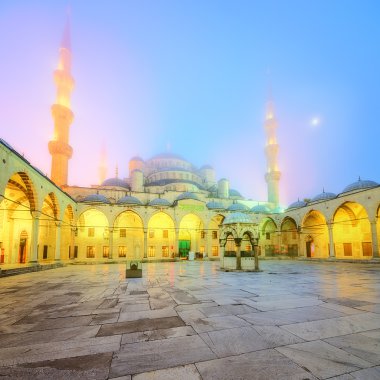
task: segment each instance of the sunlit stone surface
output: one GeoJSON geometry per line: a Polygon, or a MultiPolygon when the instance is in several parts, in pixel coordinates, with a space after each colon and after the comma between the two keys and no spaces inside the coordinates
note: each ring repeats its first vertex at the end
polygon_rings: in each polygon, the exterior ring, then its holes
{"type": "Polygon", "coordinates": [[[219,262],[144,263],[142,279],[124,279],[124,265],[96,265],[72,266],[0,279],[0,375],[2,379],[204,379],[319,379],[332,378],[359,379],[380,378],[380,264],[314,263],[290,261],[263,261],[261,273],[227,273],[219,271],[219,262]]]}

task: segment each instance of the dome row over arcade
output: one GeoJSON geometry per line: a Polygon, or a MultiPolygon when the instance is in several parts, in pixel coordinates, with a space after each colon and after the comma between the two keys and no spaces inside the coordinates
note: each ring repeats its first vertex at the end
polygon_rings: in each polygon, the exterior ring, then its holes
{"type": "MultiPolygon", "coordinates": [[[[339,195],[333,194],[335,193],[327,192],[323,191],[323,192],[317,195],[307,202],[298,200],[299,201],[294,202],[288,206],[287,210],[295,209],[303,207],[311,203],[319,202],[324,201],[330,200],[335,198],[339,195]]],[[[359,176],[359,180],[347,186],[346,186],[340,194],[344,194],[372,188],[379,186],[377,182],[369,180],[361,180],[359,176]]]]}

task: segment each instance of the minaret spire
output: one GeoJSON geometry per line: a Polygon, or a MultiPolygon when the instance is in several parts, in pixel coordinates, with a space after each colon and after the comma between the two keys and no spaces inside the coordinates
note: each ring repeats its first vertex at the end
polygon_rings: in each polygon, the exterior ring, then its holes
{"type": "Polygon", "coordinates": [[[71,52],[70,29],[70,21],[68,13],[62,40],[61,46],[59,50],[59,60],[57,69],[54,72],[54,80],[57,90],[55,103],[51,107],[54,124],[54,133],[53,138],[49,143],[49,151],[52,156],[51,173],[51,179],[60,187],[67,185],[68,175],[68,161],[72,155],[72,148],[69,144],[69,129],[74,117],[74,115],[70,108],[71,95],[74,85],[74,80],[71,74],[71,52]]]}
{"type": "Polygon", "coordinates": [[[267,160],[267,171],[265,177],[267,183],[268,191],[268,202],[272,203],[275,208],[279,205],[279,182],[281,175],[281,173],[278,168],[278,163],[277,158],[279,147],[277,140],[276,134],[277,126],[277,121],[275,115],[274,103],[272,97],[271,89],[269,85],[269,90],[268,99],[266,107],[265,119],[264,126],[266,133],[266,143],[265,152],[267,160]]]}

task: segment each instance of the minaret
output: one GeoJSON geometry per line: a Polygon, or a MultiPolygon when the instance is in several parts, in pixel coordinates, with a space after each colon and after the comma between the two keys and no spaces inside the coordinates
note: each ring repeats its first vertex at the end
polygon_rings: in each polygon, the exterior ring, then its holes
{"type": "Polygon", "coordinates": [[[264,127],[265,127],[267,141],[266,142],[265,152],[267,160],[267,172],[265,176],[265,179],[267,183],[268,193],[268,202],[272,203],[276,208],[279,204],[279,182],[281,175],[281,173],[278,168],[277,158],[279,147],[276,136],[277,122],[274,112],[274,106],[273,101],[270,95],[267,103],[264,127]]]}
{"type": "Polygon", "coordinates": [[[74,85],[74,80],[71,74],[71,56],[70,29],[69,17],[67,19],[59,53],[59,61],[57,69],[54,72],[54,81],[57,88],[56,102],[51,107],[54,124],[54,132],[53,139],[48,143],[49,151],[52,156],[51,173],[51,179],[60,187],[67,185],[68,173],[68,161],[72,155],[72,148],[69,144],[69,129],[74,117],[74,115],[70,108],[70,98],[74,85]]]}

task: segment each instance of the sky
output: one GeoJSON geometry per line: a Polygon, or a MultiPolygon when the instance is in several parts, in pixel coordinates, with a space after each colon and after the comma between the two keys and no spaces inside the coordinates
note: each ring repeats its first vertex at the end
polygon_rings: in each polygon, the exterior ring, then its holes
{"type": "Polygon", "coordinates": [[[70,130],[70,144],[75,152],[69,163],[69,184],[84,186],[98,183],[98,169],[103,145],[107,153],[108,177],[114,177],[116,165],[121,178],[128,176],[128,160],[137,154],[146,160],[156,154],[169,151],[180,155],[198,167],[208,163],[215,168],[217,178],[229,178],[231,187],[240,191],[248,199],[266,201],[264,112],[270,85],[278,121],[279,167],[282,173],[280,184],[280,202],[286,205],[296,200],[315,196],[323,190],[338,193],[359,177],[380,182],[380,134],[379,121],[380,99],[380,45],[379,0],[341,1],[206,0],[73,1],[0,0],[0,136],[45,173],[50,173],[51,157],[46,146],[54,133],[50,107],[56,100],[53,73],[57,66],[59,49],[68,7],[71,15],[72,57],[72,74],[76,82],[71,103],[75,118],[70,130]]]}

